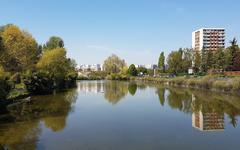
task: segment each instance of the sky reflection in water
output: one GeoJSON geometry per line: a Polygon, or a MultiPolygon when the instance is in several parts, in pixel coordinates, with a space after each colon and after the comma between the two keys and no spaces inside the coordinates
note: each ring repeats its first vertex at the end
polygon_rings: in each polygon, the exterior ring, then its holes
{"type": "Polygon", "coordinates": [[[238,123],[240,112],[240,97],[228,94],[177,88],[169,88],[148,84],[132,82],[108,81],[80,81],[76,89],[69,90],[65,92],[46,96],[33,96],[31,102],[15,106],[9,108],[9,113],[0,117],[0,150],[5,148],[12,149],[94,149],[103,150],[112,149],[116,150],[125,149],[136,149],[140,150],[159,149],[237,149],[240,145],[238,141],[240,134],[238,123]]]}

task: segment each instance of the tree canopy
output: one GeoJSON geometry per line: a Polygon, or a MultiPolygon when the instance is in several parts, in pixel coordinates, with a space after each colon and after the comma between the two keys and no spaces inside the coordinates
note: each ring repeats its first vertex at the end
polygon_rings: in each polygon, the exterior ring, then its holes
{"type": "Polygon", "coordinates": [[[126,65],[125,60],[121,59],[116,55],[112,54],[114,55],[109,56],[104,62],[103,67],[106,72],[111,73],[119,73],[126,65]]]}
{"type": "Polygon", "coordinates": [[[36,41],[28,32],[20,30],[17,26],[13,25],[9,25],[5,27],[4,27],[2,32],[0,33],[1,37],[1,58],[0,62],[3,66],[5,70],[12,72],[22,71],[28,69],[32,68],[37,61],[39,56],[38,45],[36,41]]]}
{"type": "Polygon", "coordinates": [[[70,69],[72,72],[74,65],[72,65],[72,61],[68,59],[67,60],[66,54],[66,50],[63,48],[57,48],[55,49],[50,50],[52,51],[47,51],[43,54],[41,58],[37,64],[37,68],[47,71],[51,73],[55,76],[62,76],[64,77],[68,72],[70,69]]]}
{"type": "Polygon", "coordinates": [[[50,37],[50,38],[44,46],[44,48],[43,46],[44,50],[50,50],[58,48],[64,48],[64,42],[61,38],[56,36],[54,36],[50,37]]]}
{"type": "Polygon", "coordinates": [[[133,76],[137,76],[138,72],[134,64],[132,64],[129,66],[128,73],[133,76]]]}
{"type": "Polygon", "coordinates": [[[161,52],[160,56],[159,57],[158,64],[158,68],[159,68],[161,72],[165,72],[165,59],[164,52],[161,52]]]}

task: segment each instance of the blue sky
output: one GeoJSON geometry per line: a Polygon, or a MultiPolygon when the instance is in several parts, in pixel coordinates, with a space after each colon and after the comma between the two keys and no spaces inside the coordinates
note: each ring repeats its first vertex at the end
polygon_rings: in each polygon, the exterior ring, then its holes
{"type": "Polygon", "coordinates": [[[173,50],[183,47],[191,47],[191,32],[202,27],[221,27],[226,28],[227,42],[234,37],[240,39],[240,22],[239,18],[240,12],[239,8],[240,4],[240,0],[146,0],[40,0],[36,1],[32,0],[2,0],[0,4],[0,26],[9,23],[13,23],[17,25],[21,28],[31,33],[39,43],[45,43],[51,35],[61,36],[65,40],[65,45],[68,51],[68,56],[73,58],[80,64],[102,63],[105,58],[112,54],[116,54],[125,59],[127,63],[144,64],[157,63],[159,54],[162,50],[167,54],[173,50]]]}

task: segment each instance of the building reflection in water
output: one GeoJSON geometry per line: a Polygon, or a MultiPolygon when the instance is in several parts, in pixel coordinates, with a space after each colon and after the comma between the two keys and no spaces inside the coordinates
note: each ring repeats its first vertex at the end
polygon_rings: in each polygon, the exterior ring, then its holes
{"type": "Polygon", "coordinates": [[[213,112],[209,113],[205,113],[201,111],[197,112],[194,112],[192,115],[192,123],[193,127],[198,129],[202,131],[223,131],[224,129],[224,115],[220,115],[216,113],[213,112]]]}
{"type": "MultiPolygon", "coordinates": [[[[201,105],[200,108],[200,110],[194,111],[194,107],[193,108],[192,119],[192,126],[195,128],[200,130],[201,131],[224,131],[225,127],[224,126],[224,113],[219,113],[205,109],[206,105],[201,105]]],[[[192,95],[192,106],[195,106],[194,105],[195,99],[195,97],[196,96],[192,95]]]]}
{"type": "Polygon", "coordinates": [[[78,82],[78,92],[82,91],[80,92],[91,93],[104,93],[104,84],[103,82],[105,81],[94,81],[90,82],[78,82]]]}
{"type": "Polygon", "coordinates": [[[110,81],[90,81],[92,82],[86,81],[88,82],[83,81],[82,82],[78,82],[78,90],[79,92],[92,93],[104,93],[104,98],[110,103],[114,105],[118,103],[121,100],[130,92],[131,96],[135,94],[137,89],[136,85],[132,84],[128,84],[128,82],[110,81]]]}

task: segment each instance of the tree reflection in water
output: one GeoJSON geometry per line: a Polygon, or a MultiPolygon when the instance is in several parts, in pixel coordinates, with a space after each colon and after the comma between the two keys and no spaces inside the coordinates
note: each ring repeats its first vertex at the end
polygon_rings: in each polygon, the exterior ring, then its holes
{"type": "Polygon", "coordinates": [[[213,128],[219,129],[224,129],[224,114],[226,114],[230,119],[230,123],[234,127],[238,126],[237,125],[237,119],[236,119],[240,114],[240,105],[239,96],[232,95],[223,93],[217,93],[205,91],[193,90],[187,89],[171,88],[157,87],[156,94],[158,95],[160,103],[163,106],[165,102],[168,102],[168,105],[173,109],[177,109],[185,113],[193,113],[193,121],[200,117],[201,121],[206,124],[211,124],[208,122],[213,122],[211,128],[210,126],[205,128],[205,130],[214,130],[213,128]],[[165,93],[168,93],[166,97],[165,93]],[[211,120],[208,119],[210,118],[211,120]]]}
{"type": "MultiPolygon", "coordinates": [[[[237,126],[237,118],[240,114],[240,105],[239,96],[230,95],[219,93],[186,89],[174,88],[157,86],[153,84],[147,84],[135,82],[103,81],[98,81],[94,82],[80,82],[78,85],[78,90],[84,90],[92,92],[103,93],[103,95],[108,102],[112,104],[116,104],[128,94],[135,96],[137,95],[137,91],[139,88],[143,92],[149,92],[149,90],[143,91],[144,89],[149,88],[156,90],[156,95],[158,96],[160,104],[163,108],[167,105],[172,108],[188,114],[192,114],[193,127],[206,131],[213,130],[224,130],[224,115],[229,117],[233,127],[237,126]]],[[[43,96],[36,96],[32,97],[31,102],[16,105],[9,108],[9,114],[0,117],[0,149],[24,149],[28,150],[35,149],[38,142],[41,131],[40,122],[43,122],[47,128],[49,128],[54,132],[62,131],[65,127],[67,122],[66,121],[69,114],[72,110],[77,98],[77,90],[73,89],[66,92],[55,94],[57,95],[43,96]]]]}
{"type": "Polygon", "coordinates": [[[134,82],[130,82],[128,86],[128,90],[131,95],[134,96],[136,94],[137,88],[137,84],[134,82]]]}
{"type": "Polygon", "coordinates": [[[156,92],[158,96],[161,106],[164,106],[165,102],[165,88],[161,87],[157,88],[157,91],[156,92]]]}
{"type": "Polygon", "coordinates": [[[41,132],[39,125],[42,120],[48,128],[55,132],[60,131],[65,128],[66,123],[66,119],[69,113],[72,109],[72,104],[76,102],[77,96],[76,89],[71,89],[71,90],[61,93],[55,95],[37,96],[32,97],[30,102],[17,105],[9,107],[9,112],[2,122],[5,122],[0,125],[0,134],[0,148],[4,149],[17,149],[32,150],[36,149],[36,146],[38,141],[39,135],[41,132]],[[12,119],[5,119],[10,118],[12,119]]]}
{"type": "Polygon", "coordinates": [[[114,105],[115,104],[116,104],[128,94],[128,84],[127,82],[111,81],[106,81],[104,85],[104,96],[110,103],[114,105]]]}

